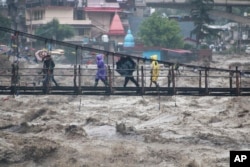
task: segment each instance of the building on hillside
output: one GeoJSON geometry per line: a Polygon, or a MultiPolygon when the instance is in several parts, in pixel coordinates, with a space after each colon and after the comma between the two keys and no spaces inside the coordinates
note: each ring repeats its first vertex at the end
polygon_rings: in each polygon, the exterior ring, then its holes
{"type": "Polygon", "coordinates": [[[6,1],[2,1],[0,0],[0,15],[4,16],[5,17],[9,16],[8,15],[8,7],[6,1]]]}
{"type": "Polygon", "coordinates": [[[0,7],[2,8],[3,7],[7,7],[7,3],[6,0],[0,0],[0,7]]]}
{"type": "Polygon", "coordinates": [[[124,39],[123,47],[118,49],[118,52],[135,56],[144,58],[149,60],[152,55],[157,55],[158,60],[163,61],[177,62],[182,63],[186,63],[188,62],[197,60],[197,56],[191,51],[190,50],[178,49],[173,49],[158,47],[149,47],[145,46],[142,44],[136,44],[134,40],[134,38],[130,30],[131,29],[129,29],[124,39]]]}
{"type": "MultiPolygon", "coordinates": [[[[90,20],[86,17],[82,8],[86,5],[80,1],[81,3],[77,1],[71,0],[62,0],[58,1],[50,0],[37,1],[33,0],[26,0],[26,10],[25,14],[27,31],[29,33],[34,34],[35,30],[40,26],[46,24],[51,21],[55,18],[58,19],[58,20],[60,24],[69,25],[74,29],[76,36],[71,40],[76,41],[82,40],[83,36],[88,36],[90,35],[91,25],[91,20],[90,20]]],[[[42,34],[37,34],[40,35],[44,35],[42,34]]]]}
{"type": "Polygon", "coordinates": [[[12,0],[13,1],[9,0],[10,1],[5,0],[5,2],[1,4],[4,4],[3,9],[1,9],[1,13],[3,11],[3,12],[5,11],[5,15],[6,15],[10,18],[11,22],[11,28],[17,30],[21,31],[25,31],[25,0],[20,0],[16,1],[12,0]],[[8,10],[4,10],[5,8],[8,10]]]}
{"type": "Polygon", "coordinates": [[[116,44],[122,41],[125,35],[125,32],[128,26],[128,23],[127,18],[124,14],[124,10],[126,10],[120,7],[119,3],[115,2],[106,2],[103,0],[92,0],[87,2],[87,5],[84,9],[85,12],[87,17],[91,20],[92,24],[91,33],[90,38],[100,42],[102,41],[102,37],[103,35],[107,35],[109,39],[110,46],[114,45],[115,46],[109,48],[112,50],[114,50],[116,44]]]}
{"type": "Polygon", "coordinates": [[[101,39],[101,37],[103,34],[107,34],[109,31],[109,29],[112,19],[114,16],[116,12],[121,12],[121,10],[118,3],[107,3],[103,0],[90,0],[92,1],[87,1],[87,4],[85,8],[83,9],[86,14],[86,17],[90,20],[91,20],[92,25],[90,38],[96,38],[96,40],[101,39]]]}
{"type": "Polygon", "coordinates": [[[196,39],[193,39],[189,37],[185,37],[187,38],[184,38],[184,43],[189,45],[193,47],[191,48],[195,48],[197,43],[196,39]]]}
{"type": "Polygon", "coordinates": [[[1,11],[0,12],[1,14],[3,9],[7,9],[8,5],[7,7],[7,3],[6,0],[0,0],[0,7],[1,11]]]}
{"type": "Polygon", "coordinates": [[[123,9],[118,4],[122,2],[109,2],[106,0],[84,0],[80,1],[72,0],[26,0],[25,22],[28,33],[34,34],[35,30],[40,26],[46,24],[54,19],[52,18],[57,18],[60,24],[64,24],[69,25],[73,27],[75,31],[75,35],[74,39],[68,39],[65,41],[77,43],[78,42],[86,44],[86,41],[92,42],[93,41],[101,42],[102,35],[108,35],[111,42],[116,43],[120,42],[124,37],[128,26],[127,15],[122,11],[128,11],[128,6],[131,8],[134,6],[128,5],[123,9]]]}

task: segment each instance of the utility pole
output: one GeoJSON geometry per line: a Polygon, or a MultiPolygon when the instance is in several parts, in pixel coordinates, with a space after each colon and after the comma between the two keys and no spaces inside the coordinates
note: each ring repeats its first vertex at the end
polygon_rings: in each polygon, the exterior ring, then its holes
{"type": "Polygon", "coordinates": [[[7,1],[8,9],[8,16],[12,17],[11,18],[12,23],[11,24],[12,29],[13,29],[17,30],[17,18],[16,20],[17,16],[17,9],[16,2],[13,0],[9,0],[7,1]]]}
{"type": "Polygon", "coordinates": [[[241,49],[242,35],[242,26],[240,22],[239,25],[239,54],[241,54],[241,49]]]}
{"type": "MultiPolygon", "coordinates": [[[[31,2],[30,15],[30,33],[33,34],[33,27],[32,23],[33,15],[33,6],[31,2]]],[[[32,40],[31,38],[30,44],[30,48],[33,48],[33,45],[32,40]]]]}

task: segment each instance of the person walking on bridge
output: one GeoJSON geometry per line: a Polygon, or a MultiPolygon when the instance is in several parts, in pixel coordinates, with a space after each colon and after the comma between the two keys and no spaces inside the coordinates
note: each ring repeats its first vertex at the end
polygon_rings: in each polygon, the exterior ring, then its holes
{"type": "Polygon", "coordinates": [[[177,61],[174,65],[174,69],[176,72],[176,74],[181,75],[180,70],[179,69],[180,65],[177,61]]]}
{"type": "Polygon", "coordinates": [[[151,72],[150,85],[149,85],[151,88],[152,84],[153,83],[157,86],[155,87],[159,87],[158,83],[157,82],[159,75],[159,65],[157,59],[157,55],[153,55],[149,58],[151,58],[151,69],[150,74],[151,72]]]}
{"type": "Polygon", "coordinates": [[[96,71],[95,82],[94,87],[97,87],[99,80],[101,80],[107,88],[108,86],[107,77],[106,66],[105,66],[103,54],[97,54],[96,57],[97,73],[96,71]]]}
{"type": "Polygon", "coordinates": [[[121,74],[119,75],[125,76],[125,79],[123,87],[126,87],[129,81],[133,82],[136,86],[137,87],[139,87],[139,85],[137,81],[135,79],[133,75],[133,71],[134,72],[136,67],[136,63],[129,57],[128,56],[124,56],[119,59],[120,60],[116,63],[117,67],[117,70],[116,71],[121,74]]]}
{"type": "Polygon", "coordinates": [[[42,62],[43,60],[43,67],[42,71],[44,74],[44,83],[48,78],[47,79],[48,75],[49,73],[50,75],[52,80],[57,87],[58,85],[55,79],[54,78],[54,73],[53,75],[55,64],[51,56],[52,55],[48,55],[44,57],[43,56],[42,62]]]}

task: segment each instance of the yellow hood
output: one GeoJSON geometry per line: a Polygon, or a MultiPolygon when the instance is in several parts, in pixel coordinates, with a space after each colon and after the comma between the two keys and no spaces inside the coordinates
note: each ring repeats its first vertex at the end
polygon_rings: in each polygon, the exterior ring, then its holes
{"type": "Polygon", "coordinates": [[[150,59],[156,61],[157,59],[157,55],[153,55],[149,58],[152,58],[150,59]]]}

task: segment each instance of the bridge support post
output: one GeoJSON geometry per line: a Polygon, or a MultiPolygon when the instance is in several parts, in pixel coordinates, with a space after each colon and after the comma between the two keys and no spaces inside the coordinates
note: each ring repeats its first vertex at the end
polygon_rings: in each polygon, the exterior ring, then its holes
{"type": "Polygon", "coordinates": [[[209,94],[208,87],[208,69],[206,66],[205,71],[205,95],[208,95],[209,94]]]}
{"type": "Polygon", "coordinates": [[[240,89],[239,76],[238,66],[236,66],[236,95],[239,96],[240,94],[240,89]]]}
{"type": "Polygon", "coordinates": [[[18,93],[17,86],[19,82],[19,67],[18,62],[14,62],[12,65],[12,70],[11,85],[11,92],[13,95],[18,93]]]}
{"type": "Polygon", "coordinates": [[[170,88],[171,80],[172,75],[171,74],[171,69],[169,69],[168,74],[168,88],[170,88]]]}
{"type": "Polygon", "coordinates": [[[78,70],[78,94],[81,94],[81,65],[79,65],[78,70]]]}
{"type": "Polygon", "coordinates": [[[76,82],[77,70],[77,65],[75,63],[74,68],[74,76],[73,80],[74,88],[75,92],[77,92],[77,86],[76,82]]]}
{"type": "Polygon", "coordinates": [[[108,83],[109,87],[106,87],[106,89],[110,89],[108,91],[111,95],[113,92],[112,86],[113,88],[112,83],[113,85],[111,74],[111,69],[109,64],[108,67],[108,81],[109,85],[108,83]]]}
{"type": "Polygon", "coordinates": [[[75,57],[76,55],[75,60],[76,65],[78,61],[78,47],[76,45],[75,50],[75,57]]]}
{"type": "Polygon", "coordinates": [[[145,94],[145,88],[144,75],[144,70],[142,65],[141,67],[141,93],[142,95],[145,94]]]}
{"type": "MultiPolygon", "coordinates": [[[[199,87],[200,91],[201,89],[202,85],[201,87],[202,83],[202,73],[200,69],[199,72],[199,87]]],[[[201,93],[201,91],[198,92],[201,93]]]]}
{"type": "Polygon", "coordinates": [[[139,59],[137,59],[137,83],[139,80],[139,59]]]}
{"type": "Polygon", "coordinates": [[[19,51],[19,33],[20,32],[16,31],[15,31],[13,36],[12,34],[11,41],[11,48],[12,48],[16,58],[18,58],[16,59],[20,58],[19,51]]]}
{"type": "Polygon", "coordinates": [[[115,69],[114,71],[115,67],[115,53],[113,53],[112,56],[112,64],[113,68],[112,73],[112,82],[115,83],[115,76],[114,78],[115,74],[115,69]]]}
{"type": "MultiPolygon", "coordinates": [[[[232,82],[233,72],[231,71],[229,73],[229,84],[230,92],[231,96],[233,92],[232,86],[232,82]]],[[[230,67],[229,65],[229,70],[231,70],[231,65],[230,67]]]]}
{"type": "Polygon", "coordinates": [[[176,93],[175,80],[174,66],[172,64],[171,68],[172,80],[172,95],[175,95],[176,93]]]}

